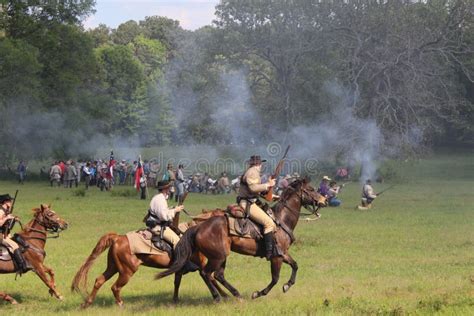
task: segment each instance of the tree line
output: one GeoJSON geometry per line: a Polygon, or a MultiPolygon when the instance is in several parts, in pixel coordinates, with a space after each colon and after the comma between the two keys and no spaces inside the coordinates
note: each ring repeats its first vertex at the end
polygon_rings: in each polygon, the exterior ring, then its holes
{"type": "Polygon", "coordinates": [[[86,31],[81,23],[94,12],[95,0],[29,1],[3,0],[0,6],[0,61],[1,157],[5,160],[21,157],[41,157],[74,154],[92,139],[133,138],[142,145],[186,144],[191,143],[221,144],[236,141],[226,129],[232,116],[216,116],[222,106],[236,115],[246,115],[243,128],[265,141],[290,132],[293,127],[314,124],[340,108],[338,104],[348,107],[355,117],[374,120],[386,138],[387,146],[398,145],[409,151],[435,143],[473,142],[474,65],[473,0],[400,1],[345,1],[223,0],[216,7],[216,19],[213,24],[194,31],[183,30],[178,21],[153,15],[140,21],[126,21],[114,29],[104,25],[86,31]],[[224,81],[225,75],[241,73],[249,92],[245,100],[229,92],[235,84],[224,81]],[[243,102],[250,104],[251,113],[239,113],[243,102]]]}

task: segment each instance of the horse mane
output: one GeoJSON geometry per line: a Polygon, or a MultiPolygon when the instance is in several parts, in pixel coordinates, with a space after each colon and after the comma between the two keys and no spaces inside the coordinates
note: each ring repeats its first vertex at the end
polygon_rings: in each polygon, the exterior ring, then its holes
{"type": "Polygon", "coordinates": [[[297,179],[289,184],[289,185],[283,192],[280,197],[280,201],[284,202],[291,197],[291,196],[294,192],[299,190],[303,184],[304,180],[302,179],[297,179]]]}
{"type": "Polygon", "coordinates": [[[273,208],[274,214],[275,212],[276,217],[280,217],[280,213],[284,206],[285,206],[286,202],[293,194],[299,190],[304,183],[304,179],[299,178],[289,184],[289,185],[283,192],[280,197],[280,199],[276,205],[273,208]]]}

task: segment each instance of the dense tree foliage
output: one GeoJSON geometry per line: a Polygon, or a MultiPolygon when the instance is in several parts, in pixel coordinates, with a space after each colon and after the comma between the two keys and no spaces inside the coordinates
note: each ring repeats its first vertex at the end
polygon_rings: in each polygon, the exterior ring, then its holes
{"type": "Polygon", "coordinates": [[[326,117],[341,103],[356,117],[374,120],[389,144],[403,145],[408,151],[433,142],[464,142],[473,140],[474,66],[473,44],[474,40],[473,20],[474,4],[471,0],[395,1],[345,1],[335,2],[267,0],[222,0],[217,7],[214,25],[191,31],[182,30],[178,22],[164,17],[152,16],[140,21],[125,21],[115,29],[103,25],[91,30],[83,30],[82,21],[94,11],[95,0],[33,1],[2,0],[0,4],[0,72],[1,158],[78,154],[90,139],[135,138],[144,146],[173,143],[215,143],[247,142],[252,135],[265,140],[290,133],[295,126],[308,126],[326,117]],[[245,130],[238,135],[228,130],[245,130]]]}

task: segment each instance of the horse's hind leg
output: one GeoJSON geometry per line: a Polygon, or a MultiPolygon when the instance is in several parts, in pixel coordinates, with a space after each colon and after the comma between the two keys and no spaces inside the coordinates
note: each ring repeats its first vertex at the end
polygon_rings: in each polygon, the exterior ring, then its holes
{"type": "Polygon", "coordinates": [[[15,305],[19,303],[12,297],[6,293],[2,292],[0,292],[0,299],[1,299],[12,304],[13,305],[15,305]]]}
{"type": "Polygon", "coordinates": [[[107,269],[99,276],[96,278],[92,292],[89,295],[81,306],[82,308],[86,308],[90,306],[93,302],[94,301],[97,294],[102,285],[114,275],[118,272],[117,271],[115,264],[111,264],[113,265],[108,265],[107,269]]]}
{"type": "Polygon", "coordinates": [[[235,288],[225,279],[224,274],[225,267],[226,263],[226,261],[224,261],[219,269],[214,273],[214,277],[228,290],[236,297],[239,298],[241,298],[241,296],[237,289],[235,288]]]}
{"type": "Polygon", "coordinates": [[[215,278],[212,277],[212,274],[211,276],[211,281],[213,285],[217,290],[218,291],[220,296],[224,298],[225,298],[229,297],[227,293],[221,288],[215,278]]]}
{"type": "Polygon", "coordinates": [[[209,259],[204,269],[200,271],[200,274],[204,281],[208,287],[215,302],[219,302],[220,301],[220,297],[219,292],[215,286],[215,284],[214,286],[215,281],[212,276],[212,273],[216,271],[222,264],[223,260],[213,259],[209,259]]]}
{"type": "Polygon", "coordinates": [[[174,288],[173,302],[176,303],[178,303],[179,299],[179,289],[182,277],[182,273],[178,272],[179,273],[175,273],[174,288]]]}
{"type": "Polygon", "coordinates": [[[123,271],[119,271],[119,276],[117,280],[113,285],[111,289],[113,293],[116,300],[116,304],[121,307],[123,306],[123,301],[121,298],[120,293],[121,289],[125,286],[133,275],[134,273],[135,272],[129,269],[123,269],[123,271]]]}
{"type": "Polygon", "coordinates": [[[288,254],[285,254],[283,257],[283,262],[287,263],[292,268],[292,272],[289,281],[285,284],[283,286],[283,292],[285,292],[285,293],[289,290],[291,286],[295,284],[296,276],[298,268],[297,262],[288,254]]]}
{"type": "Polygon", "coordinates": [[[274,286],[278,282],[282,263],[283,259],[280,257],[275,257],[271,259],[271,265],[272,279],[270,283],[266,288],[261,291],[255,291],[252,295],[252,299],[258,298],[258,297],[267,295],[274,286]]]}

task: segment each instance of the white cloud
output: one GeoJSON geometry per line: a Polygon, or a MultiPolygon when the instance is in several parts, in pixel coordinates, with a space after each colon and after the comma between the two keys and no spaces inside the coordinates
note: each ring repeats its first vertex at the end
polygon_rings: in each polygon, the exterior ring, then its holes
{"type": "Polygon", "coordinates": [[[156,15],[161,16],[165,16],[172,19],[178,20],[183,28],[193,30],[206,25],[210,25],[215,17],[214,15],[215,7],[219,1],[217,0],[179,0],[171,1],[149,0],[97,0],[96,9],[97,13],[84,21],[84,28],[92,28],[97,26],[102,23],[114,28],[123,23],[129,20],[142,20],[147,16],[151,16],[156,15]]]}

